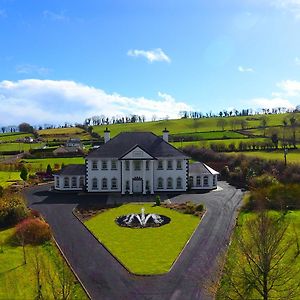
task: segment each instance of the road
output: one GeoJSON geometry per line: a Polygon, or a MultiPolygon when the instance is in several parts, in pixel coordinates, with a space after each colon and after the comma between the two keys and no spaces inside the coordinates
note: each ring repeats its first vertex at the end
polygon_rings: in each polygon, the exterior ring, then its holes
{"type": "Polygon", "coordinates": [[[214,299],[207,291],[207,279],[214,277],[218,256],[222,250],[226,249],[235,221],[237,210],[242,198],[242,192],[223,182],[219,182],[221,190],[202,194],[184,194],[171,198],[171,202],[184,202],[190,200],[199,203],[204,203],[207,209],[205,216],[188,244],[169,273],[158,276],[136,276],[127,272],[90,233],[73,214],[72,211],[79,202],[87,201],[93,197],[99,197],[99,201],[106,201],[106,196],[96,196],[49,192],[49,186],[34,187],[25,191],[25,195],[31,208],[40,211],[51,227],[56,240],[74,270],[89,293],[92,299],[170,299],[174,300],[197,299],[214,299]]]}

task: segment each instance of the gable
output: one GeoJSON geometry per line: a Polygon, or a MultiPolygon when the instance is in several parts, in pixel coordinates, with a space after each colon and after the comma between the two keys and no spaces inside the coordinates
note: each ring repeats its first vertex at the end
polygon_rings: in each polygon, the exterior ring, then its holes
{"type": "Polygon", "coordinates": [[[137,159],[153,159],[153,157],[148,153],[140,147],[138,146],[136,146],[124,155],[125,156],[120,157],[120,159],[124,159],[124,160],[128,159],[132,160],[137,159]]]}

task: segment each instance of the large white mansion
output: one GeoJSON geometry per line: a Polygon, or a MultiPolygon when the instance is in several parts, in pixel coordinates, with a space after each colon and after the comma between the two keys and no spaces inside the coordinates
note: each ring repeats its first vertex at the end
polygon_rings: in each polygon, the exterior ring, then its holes
{"type": "Polygon", "coordinates": [[[98,148],[87,155],[85,161],[85,165],[69,165],[63,168],[58,174],[54,175],[55,179],[55,190],[73,191],[82,190],[87,192],[102,193],[118,192],[122,194],[128,193],[131,194],[139,193],[144,194],[148,193],[152,194],[162,192],[183,192],[189,189],[215,189],[217,186],[217,176],[219,173],[203,163],[199,163],[190,164],[187,156],[177,149],[168,143],[168,132],[165,128],[162,138],[150,132],[124,132],[111,139],[109,130],[106,128],[104,135],[105,143],[98,148]]]}

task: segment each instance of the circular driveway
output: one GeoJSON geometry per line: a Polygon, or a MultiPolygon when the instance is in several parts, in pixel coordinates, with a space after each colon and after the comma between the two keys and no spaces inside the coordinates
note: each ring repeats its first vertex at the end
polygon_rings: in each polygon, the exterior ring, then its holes
{"type": "MultiPolygon", "coordinates": [[[[170,198],[172,202],[180,202],[191,201],[205,204],[207,211],[202,221],[189,242],[169,273],[157,276],[136,276],[127,272],[114,258],[90,233],[73,214],[72,211],[78,204],[96,198],[100,201],[107,202],[107,196],[91,195],[82,195],[63,193],[49,192],[49,185],[41,186],[28,189],[24,192],[29,206],[33,209],[40,211],[51,227],[56,240],[74,270],[89,293],[92,299],[173,299],[213,299],[213,295],[209,295],[207,287],[207,280],[214,277],[214,272],[219,253],[227,247],[230,236],[235,223],[236,214],[242,198],[242,192],[224,182],[219,182],[219,189],[208,193],[198,194],[184,194],[170,198]]],[[[173,236],[176,238],[176,231],[173,236]]]]}

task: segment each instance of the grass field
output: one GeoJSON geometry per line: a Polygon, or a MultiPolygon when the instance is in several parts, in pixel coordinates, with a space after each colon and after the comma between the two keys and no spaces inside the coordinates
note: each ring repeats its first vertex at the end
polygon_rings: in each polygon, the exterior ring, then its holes
{"type": "MultiPolygon", "coordinates": [[[[161,136],[163,128],[167,128],[170,132],[170,134],[174,134],[199,132],[220,131],[220,127],[216,124],[220,118],[202,118],[200,119],[187,119],[167,120],[152,122],[138,123],[118,124],[114,124],[97,126],[93,126],[95,132],[99,133],[102,137],[104,131],[106,127],[109,127],[112,137],[123,131],[150,131],[161,136]]],[[[238,121],[242,120],[246,120],[249,128],[260,127],[260,116],[249,116],[247,117],[229,117],[224,119],[229,123],[225,126],[226,131],[232,129],[230,122],[233,120],[238,121]]],[[[287,114],[282,114],[278,115],[266,115],[268,126],[274,126],[281,125],[283,120],[289,115],[287,114]]],[[[238,125],[235,129],[240,129],[238,125]]]]}
{"type": "Polygon", "coordinates": [[[194,216],[184,214],[161,207],[154,207],[149,203],[141,204],[127,204],[120,207],[111,209],[106,212],[100,214],[84,223],[87,227],[126,267],[131,272],[137,274],[162,274],[169,271],[173,263],[199,223],[200,219],[194,216]],[[165,215],[171,218],[171,222],[163,226],[156,228],[132,229],[118,226],[115,222],[116,217],[130,213],[140,213],[142,207],[145,207],[145,213],[156,213],[165,215]]]}
{"type": "Polygon", "coordinates": [[[14,172],[0,171],[0,186],[5,187],[6,187],[15,182],[22,179],[20,177],[20,172],[14,172]]]}
{"type": "Polygon", "coordinates": [[[88,140],[91,138],[90,134],[83,130],[83,129],[75,127],[70,127],[72,128],[63,128],[47,129],[39,130],[38,133],[43,140],[52,141],[55,139],[63,140],[67,140],[70,138],[79,138],[82,140],[88,140]]]}
{"type": "MultiPolygon", "coordinates": [[[[0,300],[35,299],[36,295],[36,285],[35,266],[34,262],[36,253],[38,254],[42,263],[41,274],[43,299],[54,299],[47,279],[46,271],[51,272],[57,280],[57,274],[59,271],[56,267],[55,260],[62,260],[55,246],[50,243],[40,246],[26,246],[25,250],[27,258],[27,264],[23,264],[23,256],[22,247],[11,246],[7,240],[13,234],[13,229],[0,230],[0,241],[3,245],[0,248],[0,300]]],[[[76,283],[74,294],[71,299],[88,299],[85,293],[78,282],[76,283]]],[[[74,276],[72,280],[73,282],[75,280],[74,276]]],[[[56,283],[58,286],[58,281],[56,283]]]]}
{"type": "Polygon", "coordinates": [[[25,133],[5,133],[3,134],[4,133],[0,134],[0,142],[12,142],[18,140],[16,139],[21,139],[27,137],[33,137],[33,134],[25,133]]]}
{"type": "Polygon", "coordinates": [[[40,171],[45,171],[47,167],[48,163],[53,169],[55,164],[59,164],[61,166],[62,162],[66,165],[71,164],[84,164],[84,158],[82,157],[73,157],[69,158],[54,158],[34,159],[23,159],[22,162],[24,162],[26,166],[29,170],[35,171],[39,170],[40,171]]]}
{"type": "MultiPolygon", "coordinates": [[[[242,154],[247,156],[256,157],[268,160],[279,160],[284,161],[284,158],[283,151],[275,151],[271,152],[261,151],[254,151],[246,152],[248,151],[244,151],[242,152],[230,153],[230,155],[237,155],[242,154]]],[[[300,150],[292,151],[288,152],[287,157],[287,163],[300,163],[300,150]]]]}
{"type": "Polygon", "coordinates": [[[190,133],[175,134],[169,138],[171,141],[173,137],[179,137],[183,136],[188,138],[191,137],[195,139],[202,140],[208,139],[210,140],[214,139],[213,140],[227,139],[230,138],[232,139],[237,138],[235,139],[242,138],[246,138],[248,137],[244,135],[237,132],[225,130],[226,131],[222,131],[202,132],[193,132],[195,133],[188,132],[190,133]]]}
{"type": "MultiPolygon", "coordinates": [[[[286,236],[291,238],[294,234],[294,232],[300,232],[300,211],[289,211],[287,215],[286,215],[289,226],[287,231],[286,236]]],[[[236,244],[236,239],[234,234],[228,253],[227,261],[233,261],[237,263],[241,262],[240,257],[237,257],[236,244]]],[[[243,230],[243,225],[247,220],[254,217],[254,213],[247,213],[243,212],[239,214],[238,222],[239,226],[234,231],[243,230]]],[[[228,295],[231,289],[228,287],[228,283],[224,278],[221,281],[220,291],[228,295]]],[[[296,244],[288,249],[287,255],[294,255],[296,250],[296,244]]],[[[257,295],[252,295],[251,299],[263,299],[257,295]]],[[[298,273],[298,278],[294,278],[296,282],[300,282],[300,273],[298,273]]],[[[215,298],[219,300],[224,300],[224,297],[219,295],[215,298]]],[[[300,269],[300,261],[298,258],[298,262],[296,268],[300,269]]],[[[279,216],[279,212],[271,212],[274,214],[279,216]]],[[[281,299],[278,297],[274,297],[274,293],[272,299],[281,299]]],[[[300,294],[298,294],[298,297],[292,299],[300,299],[300,294]]]]}
{"type": "Polygon", "coordinates": [[[28,151],[31,149],[39,149],[43,147],[45,145],[42,143],[30,143],[32,144],[24,143],[0,143],[0,152],[18,151],[20,152],[23,151],[28,151]]]}

